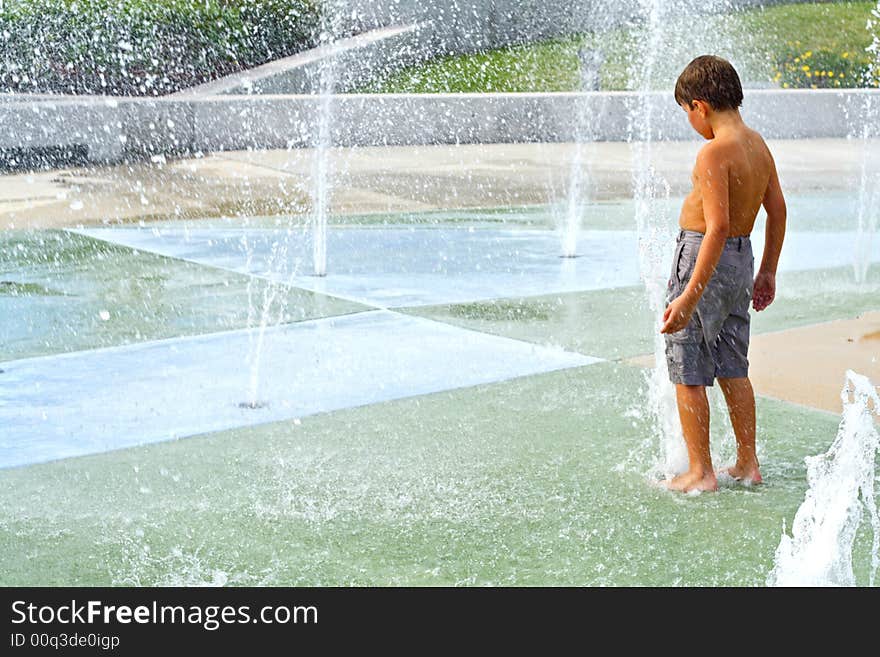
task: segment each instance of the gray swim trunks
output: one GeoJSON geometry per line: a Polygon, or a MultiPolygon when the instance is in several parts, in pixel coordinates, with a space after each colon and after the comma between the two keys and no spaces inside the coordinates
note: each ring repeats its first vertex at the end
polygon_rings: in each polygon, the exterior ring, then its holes
{"type": "MultiPolygon", "coordinates": [[[[748,356],[750,322],[749,309],[753,291],[754,261],[750,237],[728,238],[715,271],[706,288],[688,325],[678,333],[666,334],[666,354],[670,380],[676,384],[712,386],[715,378],[738,378],[748,376],[748,356]]],[[[685,288],[691,277],[703,237],[702,233],[682,229],[679,234],[667,294],[667,304],[678,297],[685,288]]]]}

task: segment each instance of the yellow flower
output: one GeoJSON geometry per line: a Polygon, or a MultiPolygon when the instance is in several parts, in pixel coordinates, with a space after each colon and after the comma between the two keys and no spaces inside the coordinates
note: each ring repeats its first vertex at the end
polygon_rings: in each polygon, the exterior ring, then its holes
{"type": "Polygon", "coordinates": [[[789,84],[787,83],[783,83],[783,88],[789,88],[789,84]]]}
{"type": "Polygon", "coordinates": [[[800,57],[796,57],[794,60],[795,63],[799,63],[800,61],[800,57]]]}
{"type": "Polygon", "coordinates": [[[810,68],[808,65],[805,65],[801,67],[801,70],[807,72],[811,69],[810,68]]]}
{"type": "Polygon", "coordinates": [[[811,78],[812,76],[812,75],[808,70],[806,73],[806,77],[811,78]]]}
{"type": "Polygon", "coordinates": [[[843,52],[842,55],[843,58],[848,58],[850,53],[848,52],[843,52]]]}
{"type": "Polygon", "coordinates": [[[840,73],[838,77],[841,78],[845,77],[845,74],[844,73],[840,73]]]}
{"type": "Polygon", "coordinates": [[[808,58],[811,57],[812,53],[812,51],[807,51],[803,56],[804,58],[808,58]]]}

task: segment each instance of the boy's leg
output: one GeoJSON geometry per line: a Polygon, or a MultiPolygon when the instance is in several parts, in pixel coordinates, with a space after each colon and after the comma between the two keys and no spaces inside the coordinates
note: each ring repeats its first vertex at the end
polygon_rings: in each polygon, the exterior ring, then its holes
{"type": "MultiPolygon", "coordinates": [[[[714,381],[715,364],[707,343],[702,323],[700,307],[706,304],[708,289],[688,325],[678,333],[665,335],[667,363],[671,382],[675,385],[678,410],[689,459],[688,471],[664,483],[669,489],[680,491],[703,490],[716,490],[717,484],[709,450],[709,407],[705,387],[714,381]]],[[[682,231],[679,236],[667,291],[667,301],[671,302],[682,292],[695,266],[702,238],[696,234],[682,231]]]]}
{"type": "Polygon", "coordinates": [[[726,399],[737,443],[737,460],[735,465],[725,471],[735,478],[754,483],[760,483],[762,479],[756,454],[756,420],[754,392],[750,380],[746,377],[740,378],[719,378],[718,381],[726,399]]]}
{"type": "Polygon", "coordinates": [[[668,488],[679,491],[706,490],[713,490],[717,488],[716,476],[712,465],[709,442],[709,404],[704,386],[677,384],[676,389],[678,409],[689,458],[689,468],[687,472],[674,478],[666,484],[668,488]]]}

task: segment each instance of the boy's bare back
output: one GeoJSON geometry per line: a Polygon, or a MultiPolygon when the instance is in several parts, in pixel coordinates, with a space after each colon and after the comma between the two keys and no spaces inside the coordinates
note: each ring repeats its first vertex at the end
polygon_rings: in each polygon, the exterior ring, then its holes
{"type": "MultiPolygon", "coordinates": [[[[728,163],[729,189],[729,237],[750,236],[761,205],[776,194],[781,194],[773,158],[761,135],[743,124],[739,129],[727,134],[717,136],[703,147],[701,154],[710,152],[728,163]]],[[[682,229],[705,233],[707,228],[703,205],[699,167],[695,167],[692,175],[693,189],[684,201],[679,222],[682,229]]]]}

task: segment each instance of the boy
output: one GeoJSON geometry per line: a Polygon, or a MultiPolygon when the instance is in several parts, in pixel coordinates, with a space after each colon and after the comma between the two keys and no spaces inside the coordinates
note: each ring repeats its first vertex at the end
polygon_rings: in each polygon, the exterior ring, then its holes
{"type": "Polygon", "coordinates": [[[726,399],[737,442],[737,462],[725,471],[734,478],[751,484],[762,482],[755,450],[755,397],[748,375],[749,303],[759,312],[771,304],[775,295],[775,274],[785,232],[786,208],[773,158],[761,136],[746,126],[739,111],[744,96],[739,77],[730,63],[716,56],[701,56],[689,63],[676,82],[675,99],[686,112],[691,126],[709,142],[698,153],[693,175],[693,188],[682,207],[678,238],[661,332],[665,334],[667,361],[671,381],[675,384],[678,409],[689,458],[689,471],[665,482],[670,489],[684,492],[714,490],[718,487],[709,449],[709,407],[705,389],[717,378],[726,399]],[[762,263],[753,280],[754,261],[749,237],[762,204],[767,212],[766,237],[762,263]]]}

